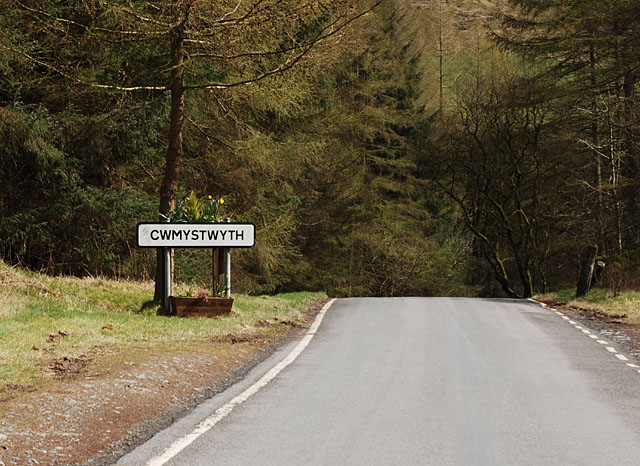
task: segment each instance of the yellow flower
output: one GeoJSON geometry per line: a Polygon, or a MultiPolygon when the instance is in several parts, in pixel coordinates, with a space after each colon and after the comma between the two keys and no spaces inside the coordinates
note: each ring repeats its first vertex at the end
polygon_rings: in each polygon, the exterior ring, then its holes
{"type": "Polygon", "coordinates": [[[225,202],[223,198],[221,198],[219,202],[221,203],[219,204],[224,204],[224,202],[225,202]]]}
{"type": "Polygon", "coordinates": [[[211,200],[212,198],[212,196],[210,195],[208,195],[208,199],[211,200]]]}

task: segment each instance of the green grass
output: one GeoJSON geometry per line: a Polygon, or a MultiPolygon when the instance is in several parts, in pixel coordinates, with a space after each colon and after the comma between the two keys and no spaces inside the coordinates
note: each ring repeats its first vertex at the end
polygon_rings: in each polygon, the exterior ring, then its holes
{"type": "Polygon", "coordinates": [[[626,323],[640,325],[640,292],[636,291],[618,291],[617,293],[612,290],[599,288],[596,288],[591,290],[588,296],[583,298],[575,298],[575,289],[567,290],[561,290],[556,292],[538,296],[537,299],[555,302],[563,302],[570,305],[599,311],[622,321],[626,323]]]}
{"type": "MultiPolygon", "coordinates": [[[[0,388],[13,385],[31,385],[48,378],[46,367],[58,359],[87,357],[97,361],[104,354],[115,355],[133,351],[139,348],[197,344],[228,335],[248,337],[256,335],[275,336],[284,332],[288,326],[297,324],[303,320],[303,311],[319,298],[325,297],[320,293],[294,293],[272,296],[235,296],[233,315],[212,319],[187,319],[158,315],[158,307],[149,303],[153,296],[153,282],[116,281],[98,278],[51,277],[13,268],[0,261],[0,388]],[[267,321],[274,325],[263,325],[267,321]]],[[[186,285],[178,285],[176,290],[186,289],[186,285]]]]}

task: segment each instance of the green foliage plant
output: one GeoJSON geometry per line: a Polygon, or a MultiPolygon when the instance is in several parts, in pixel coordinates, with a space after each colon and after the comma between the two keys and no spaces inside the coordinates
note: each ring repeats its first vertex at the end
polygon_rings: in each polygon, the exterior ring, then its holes
{"type": "Polygon", "coordinates": [[[224,203],[224,198],[215,199],[210,195],[205,198],[198,198],[194,190],[192,190],[189,196],[184,199],[179,201],[171,216],[171,221],[176,222],[209,223],[215,223],[220,222],[221,208],[224,203]]]}
{"type": "Polygon", "coordinates": [[[215,297],[228,298],[229,296],[228,289],[225,284],[224,281],[220,280],[214,283],[213,291],[213,295],[211,296],[215,297]]]}

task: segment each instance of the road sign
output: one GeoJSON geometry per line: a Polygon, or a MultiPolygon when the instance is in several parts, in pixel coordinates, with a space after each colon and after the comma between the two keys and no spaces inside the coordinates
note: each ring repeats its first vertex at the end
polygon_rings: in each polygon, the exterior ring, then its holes
{"type": "Polygon", "coordinates": [[[255,225],[251,223],[139,223],[137,229],[137,243],[139,247],[188,247],[207,248],[212,247],[241,248],[252,247],[255,243],[255,225]]]}

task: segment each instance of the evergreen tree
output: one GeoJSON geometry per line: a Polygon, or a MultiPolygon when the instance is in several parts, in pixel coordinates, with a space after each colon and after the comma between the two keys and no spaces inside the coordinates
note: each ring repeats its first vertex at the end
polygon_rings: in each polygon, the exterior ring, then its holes
{"type": "Polygon", "coordinates": [[[638,164],[637,78],[639,11],[640,3],[635,0],[612,2],[594,0],[553,3],[534,0],[508,1],[511,8],[504,13],[502,30],[494,36],[507,49],[535,61],[544,73],[554,77],[562,86],[562,92],[552,97],[563,99],[565,108],[575,115],[573,131],[576,144],[575,152],[582,152],[586,173],[578,175],[590,189],[586,194],[588,209],[596,212],[595,219],[584,233],[607,254],[614,255],[640,247],[640,226],[638,190],[640,179],[638,164]]]}

